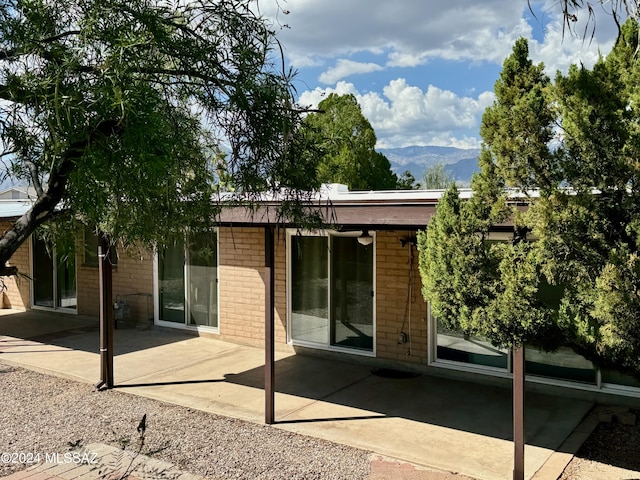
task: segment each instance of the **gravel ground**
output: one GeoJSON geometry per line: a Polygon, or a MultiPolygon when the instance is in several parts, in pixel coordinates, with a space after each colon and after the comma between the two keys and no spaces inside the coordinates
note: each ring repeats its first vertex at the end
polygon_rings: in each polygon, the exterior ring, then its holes
{"type": "MultiPolygon", "coordinates": [[[[316,479],[381,480],[391,478],[430,480],[467,479],[447,472],[417,471],[413,465],[391,460],[371,460],[370,452],[265,426],[173,405],[116,391],[96,392],[93,386],[0,364],[0,453],[19,453],[60,454],[91,443],[102,443],[135,451],[139,435],[135,429],[146,413],[145,455],[172,463],[184,471],[215,478],[234,479],[316,479]]],[[[640,479],[640,410],[635,410],[639,423],[634,426],[601,423],[566,468],[560,480],[601,480],[640,479]]],[[[25,468],[25,464],[8,464],[0,462],[0,478],[25,468]]]]}
{"type": "Polygon", "coordinates": [[[631,410],[639,421],[634,425],[624,425],[617,422],[609,423],[600,423],[583,445],[565,470],[560,480],[601,480],[640,479],[640,410],[631,410]]]}
{"type": "MultiPolygon", "coordinates": [[[[138,438],[137,426],[146,413],[146,433],[143,454],[172,463],[182,470],[200,475],[228,479],[346,479],[353,480],[364,479],[370,474],[369,452],[265,426],[197,411],[115,391],[96,392],[91,385],[66,380],[0,364],[0,453],[34,452],[41,455],[67,452],[74,446],[101,443],[134,449],[138,438]]],[[[27,467],[22,464],[4,464],[0,463],[0,477],[27,467]]]]}

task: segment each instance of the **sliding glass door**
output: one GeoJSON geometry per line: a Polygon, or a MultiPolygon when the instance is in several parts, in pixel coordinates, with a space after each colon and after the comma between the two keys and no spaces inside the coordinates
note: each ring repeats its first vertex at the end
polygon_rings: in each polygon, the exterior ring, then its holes
{"type": "Polygon", "coordinates": [[[188,251],[186,266],[186,279],[188,280],[187,301],[189,315],[187,324],[218,328],[217,258],[217,235],[213,233],[205,235],[192,236],[188,251]]]}
{"type": "Polygon", "coordinates": [[[290,235],[289,263],[290,267],[290,334],[292,341],[313,346],[343,348],[373,352],[374,324],[374,284],[373,279],[374,263],[374,245],[361,245],[356,236],[346,236],[330,234],[325,236],[290,235]]]}
{"type": "Polygon", "coordinates": [[[73,248],[66,252],[54,246],[48,248],[44,241],[34,236],[32,244],[33,276],[33,306],[72,311],[77,311],[76,267],[75,252],[73,248]]]}
{"type": "Polygon", "coordinates": [[[364,246],[359,244],[356,237],[332,236],[331,263],[332,267],[331,288],[330,296],[331,301],[330,344],[338,346],[373,351],[373,245],[364,246]]]}
{"type": "Polygon", "coordinates": [[[158,277],[160,312],[160,320],[171,322],[184,324],[185,320],[185,242],[181,239],[174,239],[158,252],[158,277]]]}
{"type": "Polygon", "coordinates": [[[158,252],[158,288],[159,320],[184,325],[218,328],[218,299],[217,236],[215,231],[207,234],[195,235],[190,235],[186,243],[183,238],[175,239],[158,252]]]}
{"type": "Polygon", "coordinates": [[[329,340],[329,306],[328,286],[329,282],[328,273],[328,237],[324,236],[293,237],[291,243],[291,316],[291,335],[293,339],[310,343],[327,344],[329,340]]]}

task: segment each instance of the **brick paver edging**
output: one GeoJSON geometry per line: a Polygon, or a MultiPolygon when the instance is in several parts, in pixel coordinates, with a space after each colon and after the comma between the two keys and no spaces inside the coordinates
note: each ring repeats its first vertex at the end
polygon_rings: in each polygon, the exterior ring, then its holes
{"type": "Polygon", "coordinates": [[[98,479],[107,480],[155,480],[159,479],[182,480],[205,480],[203,477],[181,471],[171,464],[129,451],[102,444],[91,444],[76,452],[78,456],[72,457],[61,456],[54,461],[44,462],[13,474],[5,478],[9,480],[94,480],[98,479]],[[81,462],[77,459],[87,459],[88,463],[81,462]]]}

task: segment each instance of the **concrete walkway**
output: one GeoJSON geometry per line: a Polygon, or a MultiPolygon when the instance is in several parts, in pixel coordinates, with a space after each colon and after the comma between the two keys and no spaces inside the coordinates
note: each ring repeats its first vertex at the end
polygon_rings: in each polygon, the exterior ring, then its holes
{"type": "MultiPolygon", "coordinates": [[[[276,353],[276,427],[366,449],[406,462],[459,473],[481,480],[508,479],[512,476],[512,454],[511,390],[493,386],[462,382],[423,375],[402,379],[384,378],[372,374],[371,367],[293,354],[276,353]]],[[[260,423],[264,422],[264,350],[170,331],[116,330],[114,367],[116,388],[122,391],[223,415],[260,423]]],[[[99,377],[98,335],[96,322],[77,317],[32,312],[7,314],[0,310],[0,362],[95,384],[99,377]]],[[[533,477],[576,428],[592,406],[590,402],[529,393],[526,399],[526,477],[533,477]]],[[[558,478],[562,465],[544,473],[544,478],[558,478]]]]}

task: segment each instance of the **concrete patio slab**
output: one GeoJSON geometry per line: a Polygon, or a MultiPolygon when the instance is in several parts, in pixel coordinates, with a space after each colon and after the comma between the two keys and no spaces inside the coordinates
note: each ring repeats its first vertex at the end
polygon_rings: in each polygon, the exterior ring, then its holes
{"type": "MultiPolygon", "coordinates": [[[[279,352],[276,356],[276,427],[370,450],[376,453],[412,463],[460,473],[479,479],[494,480],[511,478],[513,452],[510,389],[421,375],[410,378],[384,378],[373,374],[370,367],[344,362],[279,352]]],[[[214,413],[262,423],[264,418],[264,350],[170,331],[129,329],[116,331],[114,368],[115,386],[123,391],[214,413]]],[[[15,326],[4,329],[6,316],[0,316],[0,361],[91,383],[99,379],[98,331],[83,332],[80,325],[74,325],[57,335],[49,329],[47,343],[8,335],[15,326]]],[[[530,479],[572,432],[592,406],[590,402],[528,392],[526,400],[526,476],[530,479]]]]}

